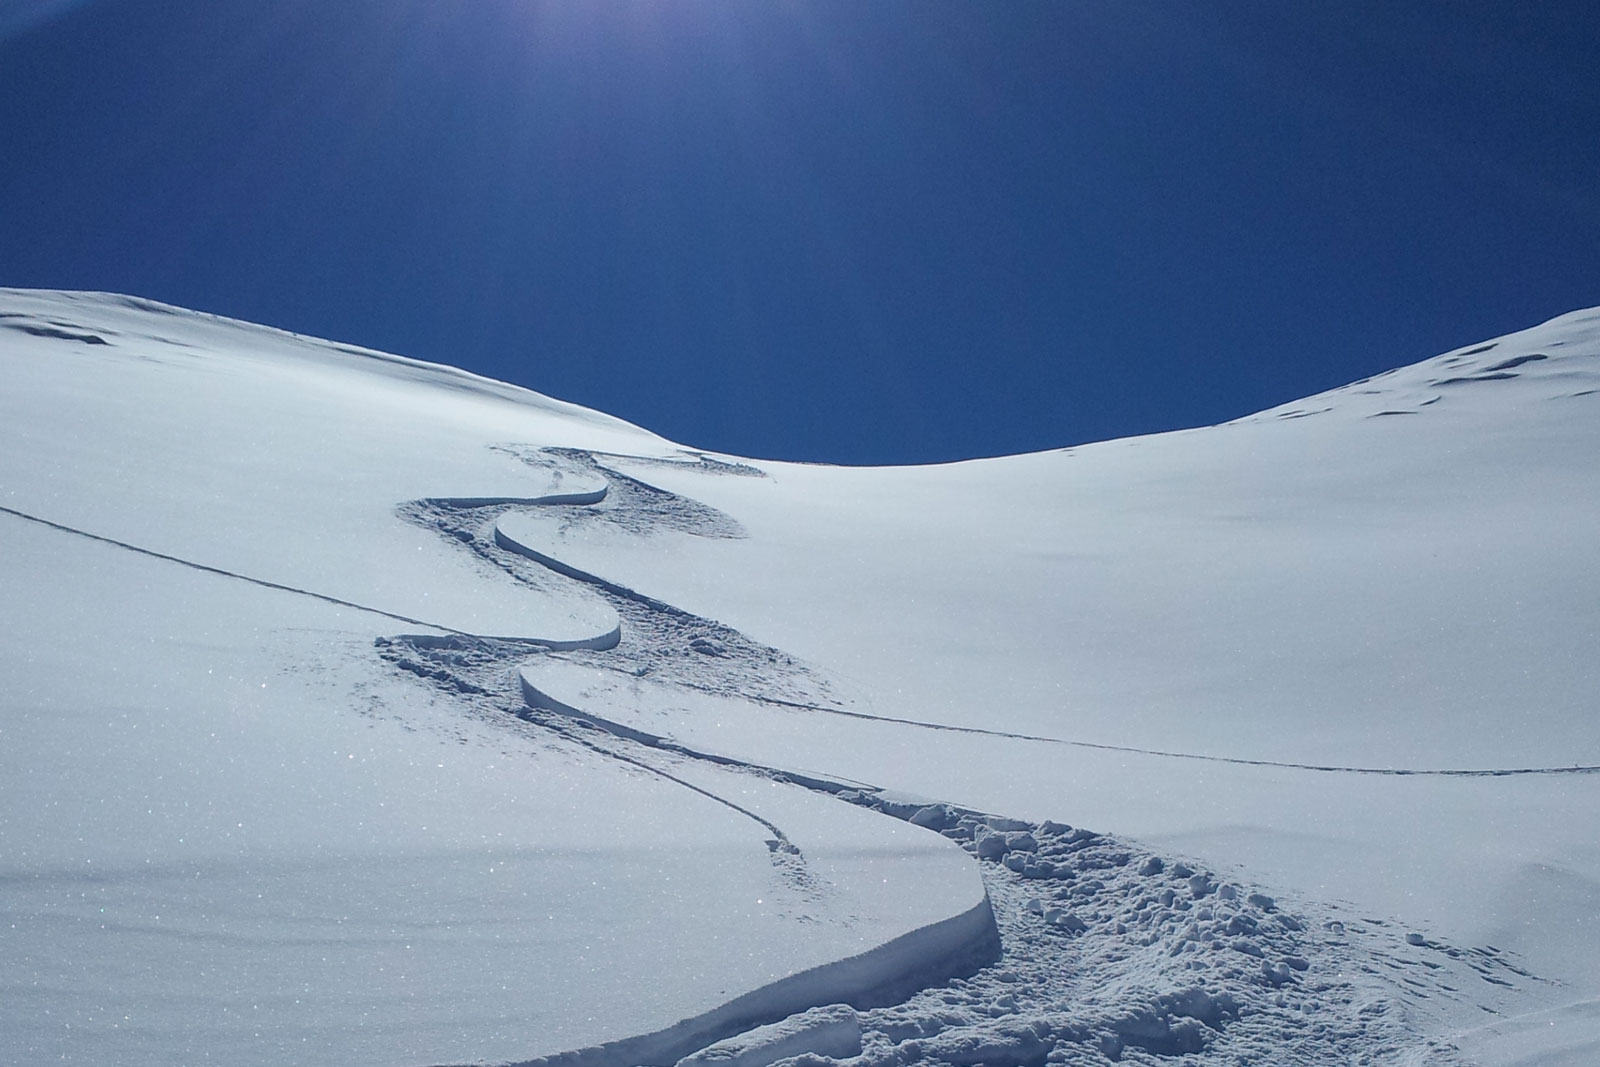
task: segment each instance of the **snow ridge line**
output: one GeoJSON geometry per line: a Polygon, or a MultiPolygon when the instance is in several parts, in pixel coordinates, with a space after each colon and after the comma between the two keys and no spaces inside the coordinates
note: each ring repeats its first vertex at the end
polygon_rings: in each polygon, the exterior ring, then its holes
{"type": "MultiPolygon", "coordinates": [[[[1328,773],[1405,776],[1488,777],[1600,773],[1600,765],[1579,765],[1556,767],[1470,769],[1384,768],[1313,764],[1182,752],[1094,742],[931,722],[804,703],[763,695],[739,694],[743,699],[762,704],[823,713],[861,720],[910,726],[925,729],[1046,743],[1089,749],[1169,758],[1328,773]]],[[[719,695],[716,690],[689,682],[678,682],[682,687],[719,695]]]]}
{"type": "Polygon", "coordinates": [[[522,637],[495,637],[480,635],[301,588],[246,575],[186,559],[47,519],[0,504],[0,512],[52,529],[202,572],[248,583],[261,587],[308,597],[330,604],[462,637],[533,645],[557,651],[588,649],[602,650],[614,647],[620,639],[620,627],[596,637],[569,641],[522,637]]]}

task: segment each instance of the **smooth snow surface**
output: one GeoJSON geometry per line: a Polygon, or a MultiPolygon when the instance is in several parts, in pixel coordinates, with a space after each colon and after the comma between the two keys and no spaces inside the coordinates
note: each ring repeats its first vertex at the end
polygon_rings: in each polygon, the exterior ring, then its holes
{"type": "Polygon", "coordinates": [[[846,1063],[1361,1062],[1589,1063],[1600,1040],[1600,718],[1600,312],[1583,312],[1220,427],[925,469],[847,469],[738,460],[688,451],[620,421],[460,372],[118,297],[0,290],[0,674],[0,1058],[7,1062],[429,1063],[846,1063]]]}

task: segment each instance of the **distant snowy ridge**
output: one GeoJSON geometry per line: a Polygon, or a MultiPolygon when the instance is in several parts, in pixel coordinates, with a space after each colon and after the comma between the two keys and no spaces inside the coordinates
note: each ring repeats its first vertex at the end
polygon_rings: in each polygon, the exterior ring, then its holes
{"type": "Polygon", "coordinates": [[[1435,404],[1469,399],[1472,386],[1523,379],[1519,389],[1538,386],[1542,399],[1576,399],[1594,394],[1594,338],[1600,334],[1600,307],[1565,313],[1534,327],[1487,342],[1468,345],[1441,355],[1248,416],[1247,420],[1302,418],[1327,412],[1337,406],[1350,408],[1370,417],[1413,415],[1435,404]]]}
{"type": "MultiPolygon", "coordinates": [[[[221,342],[215,348],[237,347],[241,335],[262,341],[279,357],[325,360],[353,357],[383,365],[391,376],[536,407],[564,416],[621,428],[648,437],[656,436],[617,417],[449,365],[311,337],[274,327],[192,310],[141,297],[89,291],[33,290],[0,287],[0,298],[8,308],[0,314],[0,327],[29,335],[71,340],[86,344],[116,346],[118,337],[165,342],[172,340],[157,331],[163,318],[174,318],[204,339],[221,342]],[[75,315],[74,321],[64,321],[62,314],[75,315]],[[76,321],[78,317],[91,321],[88,326],[76,321]]],[[[188,340],[185,347],[196,347],[196,340],[188,340]]]]}

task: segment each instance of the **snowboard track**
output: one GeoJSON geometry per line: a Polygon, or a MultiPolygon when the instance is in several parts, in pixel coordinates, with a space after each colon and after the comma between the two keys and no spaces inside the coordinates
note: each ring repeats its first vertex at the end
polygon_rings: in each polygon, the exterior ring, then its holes
{"type": "MultiPolygon", "coordinates": [[[[1382,918],[1351,915],[1331,905],[1309,901],[1295,908],[1180,858],[1157,855],[1131,842],[1054,822],[1029,823],[942,803],[909,801],[867,784],[799,774],[692,748],[555,701],[516,676],[527,657],[550,655],[694,690],[793,708],[917,727],[1169,757],[1355,774],[1563,774],[1599,768],[1426,771],[1302,765],[1140,749],[899,719],[848,710],[821,672],[714,620],[704,619],[506,538],[496,528],[500,503],[433,500],[402,507],[402,513],[533,586],[553,575],[585,583],[612,604],[622,619],[623,638],[610,650],[549,651],[473,638],[398,637],[377,642],[384,658],[492,714],[510,715],[568,741],[732,804],[675,776],[666,768],[698,761],[816,791],[937,832],[961,845],[979,864],[999,941],[998,954],[919,974],[892,998],[839,996],[859,1011],[861,1051],[843,1059],[812,1055],[782,1061],[795,1067],[935,1065],[1162,1063],[1183,1055],[1188,1063],[1457,1063],[1454,1047],[1425,1037],[1427,1017],[1439,1006],[1469,1004],[1493,1015],[1495,993],[1540,981],[1497,949],[1448,946],[1382,918]]],[[[618,1067],[665,1063],[798,1009],[775,1003],[687,1031],[682,1028],[533,1061],[523,1067],[618,1067]]],[[[753,815],[778,841],[786,840],[778,828],[753,815]]]]}
{"type": "MultiPolygon", "coordinates": [[[[1157,1062],[1185,1054],[1206,1062],[1457,1062],[1451,1047],[1424,1039],[1417,1019],[1434,1003],[1471,1003],[1493,1014],[1492,993],[1540,981],[1493,947],[1459,949],[1377,919],[1314,903],[1292,913],[1270,898],[1181,860],[1154,855],[1134,844],[1056,823],[1031,824],[941,803],[908,803],[867,784],[800,775],[696,750],[569,708],[538,707],[517,689],[516,667],[531,656],[556,655],[694,690],[798,709],[939,729],[1120,751],[1144,750],[898,719],[848,710],[817,670],[726,626],[574,568],[559,569],[497,542],[494,519],[510,507],[590,509],[609,499],[614,523],[638,533],[648,529],[605,491],[536,498],[432,498],[401,507],[401,514],[444,535],[528,586],[579,579],[611,602],[624,622],[614,634],[579,644],[480,635],[179,557],[0,505],[13,518],[188,568],[438,631],[377,639],[378,654],[471,711],[503,719],[510,715],[558,739],[686,788],[748,817],[762,829],[777,874],[803,893],[827,892],[779,826],[673,772],[674,765],[703,762],[821,792],[916,824],[957,841],[977,858],[987,892],[985,922],[1000,943],[990,952],[969,926],[961,931],[968,949],[928,957],[925,969],[849,989],[808,971],[784,1000],[760,990],[660,1033],[528,1063],[583,1067],[664,1064],[835,995],[860,1011],[861,1053],[843,1060],[801,1056],[795,1066],[845,1062],[854,1066],[1157,1062]]],[[[710,509],[677,506],[664,490],[638,491],[651,515],[676,514],[679,533],[736,536],[710,509]]],[[[1151,755],[1351,773],[1574,773],[1596,767],[1426,772],[1282,764],[1181,753],[1147,752],[1151,755]]]]}
{"type": "MultiPolygon", "coordinates": [[[[795,710],[809,711],[868,721],[896,724],[934,731],[942,731],[1164,758],[1340,774],[1406,776],[1491,777],[1600,773],[1600,765],[1580,765],[1549,767],[1469,769],[1388,768],[1330,764],[1316,764],[1174,751],[1087,741],[934,722],[882,715],[844,708],[801,703],[758,694],[748,694],[743,697],[752,702],[795,710]]],[[[685,682],[685,688],[698,688],[685,682]]]]}

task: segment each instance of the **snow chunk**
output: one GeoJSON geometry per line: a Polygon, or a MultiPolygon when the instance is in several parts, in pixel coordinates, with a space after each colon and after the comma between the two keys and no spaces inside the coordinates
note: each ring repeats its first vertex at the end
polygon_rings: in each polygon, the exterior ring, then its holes
{"type": "Polygon", "coordinates": [[[831,1005],[808,1010],[771,1025],[761,1027],[716,1043],[679,1061],[676,1067],[765,1067],[781,1059],[807,1054],[843,1059],[861,1055],[861,1026],[856,1012],[847,1005],[831,1005]]]}

